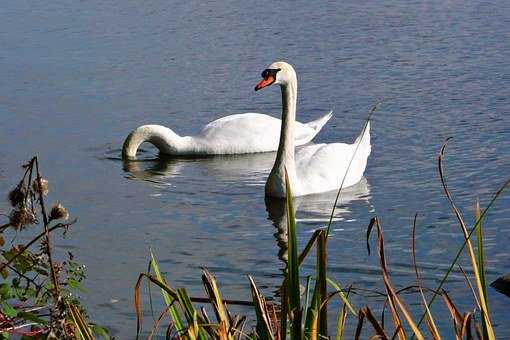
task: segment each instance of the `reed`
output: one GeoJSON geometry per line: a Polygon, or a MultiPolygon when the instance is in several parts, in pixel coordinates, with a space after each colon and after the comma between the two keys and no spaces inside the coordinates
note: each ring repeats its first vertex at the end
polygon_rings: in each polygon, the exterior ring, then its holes
{"type": "Polygon", "coordinates": [[[285,201],[288,237],[288,258],[282,279],[281,300],[276,303],[267,300],[257,286],[254,278],[249,275],[248,279],[253,301],[227,300],[222,297],[214,276],[204,268],[203,282],[207,298],[188,297],[184,289],[172,289],[161,275],[153,254],[151,254],[151,264],[156,275],[142,273],[135,289],[135,296],[137,316],[140,326],[142,319],[140,300],[140,285],[142,278],[147,278],[149,283],[157,285],[162,289],[167,306],[160,315],[167,315],[170,321],[166,331],[167,339],[269,339],[280,340],[289,338],[293,340],[304,339],[352,338],[359,339],[366,333],[377,339],[440,339],[444,338],[469,339],[495,339],[487,298],[485,275],[483,234],[481,221],[487,214],[495,201],[509,185],[509,180],[498,190],[485,209],[481,209],[477,202],[475,222],[472,228],[468,228],[449,191],[443,166],[446,142],[438,155],[438,170],[445,194],[459,225],[459,229],[464,237],[464,243],[453,259],[439,286],[433,290],[423,286],[416,257],[416,215],[412,228],[412,260],[416,276],[416,284],[397,291],[391,279],[390,268],[385,254],[383,228],[377,216],[370,219],[367,229],[367,248],[370,255],[370,236],[375,228],[377,235],[376,245],[382,279],[386,291],[384,305],[388,307],[392,322],[388,324],[376,318],[368,305],[355,307],[349,296],[355,290],[351,285],[345,290],[327,274],[327,252],[328,228],[316,230],[300,253],[297,242],[297,227],[291,192],[287,177],[287,196],[285,201]],[[470,259],[472,279],[466,274],[467,288],[472,290],[475,304],[469,311],[462,313],[443,287],[464,249],[470,259]],[[452,329],[438,329],[430,307],[438,295],[452,317],[452,329]],[[423,308],[423,316],[417,317],[412,315],[406,303],[400,294],[412,288],[418,292],[418,302],[423,308]],[[247,329],[246,317],[232,316],[227,307],[227,304],[249,306],[256,322],[247,329]],[[300,266],[315,247],[315,275],[303,279],[300,274],[300,266]],[[334,308],[330,303],[335,296],[342,301],[334,327],[328,328],[328,309],[334,308]],[[209,319],[204,308],[198,308],[196,303],[209,305],[216,316],[215,322],[209,319]],[[347,336],[346,332],[349,321],[354,323],[355,334],[347,336]],[[476,231],[477,238],[476,253],[469,237],[476,231]],[[176,327],[176,320],[185,320],[176,327]],[[427,292],[433,296],[427,301],[427,292]],[[421,325],[425,319],[425,330],[421,325]],[[470,284],[473,278],[476,285],[470,284]],[[349,314],[355,317],[348,318],[349,314]]]}

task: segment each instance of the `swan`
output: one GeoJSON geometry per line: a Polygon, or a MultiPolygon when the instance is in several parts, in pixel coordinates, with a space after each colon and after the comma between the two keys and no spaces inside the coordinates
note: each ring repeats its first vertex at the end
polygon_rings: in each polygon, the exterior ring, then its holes
{"type": "Polygon", "coordinates": [[[265,189],[266,196],[277,197],[285,197],[286,193],[285,186],[285,171],[287,171],[291,191],[293,196],[301,196],[334,190],[339,188],[352,186],[361,180],[371,151],[370,138],[370,125],[368,120],[362,132],[353,144],[338,143],[326,144],[316,144],[303,147],[295,154],[294,129],[296,110],[297,88],[297,78],[296,73],[291,65],[285,62],[275,62],[262,72],[262,80],[254,87],[256,91],[274,84],[280,85],[282,94],[282,114],[280,139],[276,159],[266,182],[265,189]]]}
{"type": "MultiPolygon", "coordinates": [[[[243,113],[230,115],[213,121],[207,124],[197,136],[179,136],[169,128],[159,125],[143,125],[132,131],[124,141],[122,152],[123,158],[135,158],[139,146],[144,142],[149,142],[158,148],[161,153],[174,156],[197,156],[253,153],[275,151],[278,147],[278,142],[281,124],[280,119],[264,114],[256,113],[243,113]]],[[[332,116],[332,110],[329,113],[318,119],[305,124],[296,122],[293,133],[295,145],[303,145],[311,141],[332,116]]]]}

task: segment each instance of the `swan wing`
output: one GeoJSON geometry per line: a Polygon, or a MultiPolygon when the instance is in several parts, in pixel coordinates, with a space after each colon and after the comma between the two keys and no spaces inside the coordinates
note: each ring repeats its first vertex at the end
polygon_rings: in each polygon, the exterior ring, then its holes
{"type": "Polygon", "coordinates": [[[244,113],[231,115],[218,119],[206,125],[197,137],[199,139],[216,149],[216,153],[236,153],[259,152],[272,151],[276,150],[279,139],[281,123],[279,119],[264,114],[254,113],[244,113]]]}
{"type": "MultiPolygon", "coordinates": [[[[197,137],[201,141],[216,149],[215,152],[222,153],[239,153],[256,152],[275,151],[278,146],[280,136],[281,120],[277,118],[264,114],[256,113],[243,113],[230,115],[213,121],[206,125],[197,137]]],[[[305,124],[296,121],[294,125],[295,143],[299,146],[310,142],[321,129],[324,124],[331,118],[331,112],[326,115],[318,119],[305,124]]]]}
{"type": "Polygon", "coordinates": [[[295,158],[297,175],[299,179],[301,195],[328,191],[337,189],[341,186],[345,188],[353,185],[360,181],[363,176],[371,150],[369,130],[369,125],[363,136],[358,137],[353,144],[339,143],[310,145],[302,148],[297,152],[295,158]]]}

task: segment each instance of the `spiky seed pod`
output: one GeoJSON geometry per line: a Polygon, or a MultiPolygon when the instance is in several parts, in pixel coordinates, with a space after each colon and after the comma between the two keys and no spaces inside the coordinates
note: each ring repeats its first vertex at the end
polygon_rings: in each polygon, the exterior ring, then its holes
{"type": "Polygon", "coordinates": [[[15,207],[21,204],[23,201],[25,197],[25,193],[26,193],[24,189],[21,185],[19,185],[11,191],[10,192],[9,191],[8,198],[12,206],[15,207]]]}
{"type": "Polygon", "coordinates": [[[45,178],[38,177],[33,181],[32,186],[33,190],[38,194],[40,189],[43,195],[47,195],[48,191],[48,180],[44,179],[45,178]]]}
{"type": "Polygon", "coordinates": [[[18,230],[22,229],[28,225],[37,223],[37,219],[34,213],[23,207],[24,208],[15,209],[11,212],[10,216],[10,220],[9,222],[12,227],[18,230]]]}
{"type": "Polygon", "coordinates": [[[55,203],[51,210],[50,215],[50,220],[54,220],[63,218],[63,219],[67,220],[69,218],[69,214],[66,208],[59,202],[58,202],[56,203],[55,203]]]}

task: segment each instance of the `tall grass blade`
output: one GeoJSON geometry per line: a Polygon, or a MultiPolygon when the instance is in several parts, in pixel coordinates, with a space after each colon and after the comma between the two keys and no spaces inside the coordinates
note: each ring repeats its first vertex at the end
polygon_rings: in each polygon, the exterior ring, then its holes
{"type": "Polygon", "coordinates": [[[319,314],[319,337],[323,337],[327,338],[328,333],[327,314],[327,285],[326,281],[327,263],[327,240],[326,231],[322,230],[321,231],[318,238],[317,249],[317,280],[319,296],[319,303],[320,307],[319,314]]]}
{"type": "Polygon", "coordinates": [[[461,334],[462,336],[466,335],[466,340],[470,340],[472,339],[471,328],[472,313],[469,312],[464,314],[462,326],[461,330],[461,334]]]}
{"type": "Polygon", "coordinates": [[[456,337],[456,339],[462,339],[461,331],[463,322],[463,318],[455,305],[451,299],[446,292],[443,289],[442,296],[449,311],[452,317],[452,320],[454,324],[454,328],[456,337]]]}
{"type": "Polygon", "coordinates": [[[223,302],[221,296],[217,283],[214,277],[208,270],[204,269],[202,277],[203,284],[207,294],[210,300],[210,303],[216,316],[218,323],[225,323],[228,330],[230,321],[228,316],[223,302]]]}
{"type": "Polygon", "coordinates": [[[291,189],[287,171],[285,171],[286,199],[286,205],[288,229],[288,258],[286,274],[287,274],[287,295],[289,299],[290,313],[300,309],[300,293],[299,270],[299,265],[297,251],[297,235],[293,203],[291,189]]]}
{"type": "Polygon", "coordinates": [[[298,260],[299,264],[301,265],[304,260],[313,246],[316,241],[319,234],[321,230],[317,229],[319,230],[315,230],[311,237],[300,254],[298,260]]]}
{"type": "Polygon", "coordinates": [[[414,266],[417,283],[422,301],[427,317],[427,325],[432,336],[436,340],[440,340],[441,338],[438,330],[431,313],[423,291],[423,286],[417,263],[416,256],[416,230],[417,214],[415,214],[412,231],[412,250],[413,266],[414,266]]]}
{"type": "Polygon", "coordinates": [[[141,296],[140,287],[144,274],[140,274],[135,285],[134,292],[134,298],[135,312],[137,320],[137,326],[136,339],[138,339],[140,333],[142,328],[143,320],[143,315],[141,305],[141,296]]]}
{"type": "Polygon", "coordinates": [[[357,340],[359,340],[363,326],[365,315],[361,310],[360,310],[358,314],[358,322],[356,328],[354,339],[357,340]]]}
{"type": "MultiPolygon", "coordinates": [[[[481,219],[481,212],[479,200],[477,200],[475,210],[475,216],[478,223],[478,228],[476,229],[477,235],[477,261],[481,286],[483,298],[484,298],[487,310],[488,310],[488,302],[486,288],[485,265],[484,247],[483,232],[483,227],[481,219]]],[[[489,336],[487,328],[488,326],[485,318],[482,318],[482,334],[488,338],[489,336]]]]}
{"type": "MultiPolygon", "coordinates": [[[[169,309],[169,313],[171,316],[175,329],[180,335],[186,328],[178,312],[176,307],[173,303],[174,299],[165,289],[161,288],[162,295],[166,304],[169,309]]],[[[162,275],[160,270],[159,265],[155,256],[151,248],[150,252],[151,260],[151,266],[158,280],[164,283],[168,286],[165,279],[162,275]]]]}
{"type": "Polygon", "coordinates": [[[177,288],[177,299],[181,307],[188,322],[188,334],[191,334],[198,339],[205,340],[207,339],[207,337],[204,329],[199,326],[199,324],[205,324],[203,318],[199,317],[198,313],[194,308],[187,292],[184,288],[177,288]]]}
{"type": "Polygon", "coordinates": [[[250,283],[251,290],[257,319],[256,330],[257,336],[259,339],[263,339],[274,340],[274,333],[269,320],[270,320],[267,309],[266,302],[264,298],[259,291],[252,277],[248,276],[250,283]]]}
{"type": "Polygon", "coordinates": [[[317,337],[318,327],[318,315],[320,307],[319,296],[319,289],[318,284],[316,280],[312,297],[311,302],[306,314],[305,319],[305,338],[307,337],[311,339],[313,336],[317,337]]]}
{"type": "Polygon", "coordinates": [[[380,265],[382,270],[384,283],[388,296],[388,300],[393,319],[396,327],[400,328],[398,335],[400,339],[405,339],[406,337],[399,314],[398,315],[397,306],[398,306],[415,335],[419,340],[423,340],[424,338],[422,334],[416,325],[405,305],[400,299],[396,293],[391,283],[386,262],[384,250],[384,239],[382,229],[376,216],[371,220],[370,225],[374,226],[375,225],[377,229],[378,239],[378,253],[380,260],[380,265]]]}
{"type": "Polygon", "coordinates": [[[308,321],[310,325],[307,332],[305,329],[305,339],[316,340],[318,339],[318,314],[317,309],[309,309],[307,317],[307,323],[308,321]]]}
{"type": "Polygon", "coordinates": [[[301,309],[296,309],[291,312],[292,314],[292,323],[291,328],[292,326],[291,335],[291,339],[294,340],[300,340],[303,338],[302,335],[302,323],[303,309],[299,308],[301,309]]]}
{"type": "MultiPolygon", "coordinates": [[[[345,325],[347,317],[347,307],[346,303],[343,303],[338,315],[337,319],[335,340],[342,340],[345,329],[345,325]]],[[[350,288],[349,288],[346,294],[348,298],[349,291],[350,293],[350,288]]]]}
{"type": "Polygon", "coordinates": [[[477,294],[472,284],[467,275],[467,274],[461,265],[458,265],[459,270],[461,271],[467,284],[471,291],[474,299],[478,308],[479,309],[481,310],[480,304],[478,299],[477,294]]]}
{"type": "Polygon", "coordinates": [[[369,307],[365,305],[360,311],[360,313],[364,313],[363,314],[371,324],[375,331],[378,337],[378,339],[389,339],[389,337],[385,331],[383,327],[374,316],[369,307]]]}
{"type": "Polygon", "coordinates": [[[310,301],[310,290],[311,280],[311,276],[307,276],[307,279],[305,289],[305,298],[303,314],[306,318],[306,316],[308,312],[310,301]]]}
{"type": "Polygon", "coordinates": [[[326,233],[324,230],[319,230],[317,241],[317,245],[316,270],[317,274],[311,302],[307,310],[305,321],[305,337],[313,338],[314,336],[319,337],[324,334],[324,329],[327,333],[327,325],[325,330],[321,320],[321,319],[326,318],[326,323],[328,318],[323,316],[323,311],[326,306],[327,296],[325,287],[326,285],[326,265],[324,257],[326,255],[325,251],[326,233]]]}
{"type": "Polygon", "coordinates": [[[316,269],[317,275],[312,299],[305,318],[305,337],[312,338],[314,335],[320,338],[327,337],[327,304],[328,298],[326,288],[326,277],[327,263],[326,258],[327,254],[325,249],[327,240],[326,230],[320,230],[317,239],[317,259],[316,269]]]}
{"type": "Polygon", "coordinates": [[[156,319],[152,328],[151,332],[147,338],[147,340],[152,340],[156,333],[159,328],[159,326],[165,315],[168,315],[168,311],[169,307],[167,306],[166,306],[159,316],[158,319],[156,319]]]}
{"type": "Polygon", "coordinates": [[[349,310],[354,316],[357,316],[358,314],[355,309],[352,305],[348,298],[348,297],[343,291],[342,287],[336,282],[329,278],[326,278],[327,282],[337,291],[340,298],[349,310]]]}
{"type": "MultiPolygon", "coordinates": [[[[474,274],[479,297],[482,316],[486,328],[488,339],[491,340],[495,339],[495,338],[484,294],[484,288],[481,281],[480,271],[478,267],[477,260],[470,240],[470,236],[463,218],[453,199],[446,182],[443,164],[444,155],[448,140],[443,144],[438,157],[438,168],[440,177],[444,192],[457,219],[465,240],[467,250],[471,263],[474,274]]],[[[480,228],[481,222],[477,221],[478,228],[480,228]]]]}

